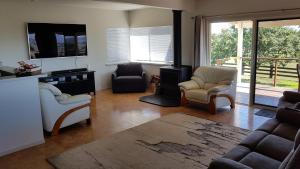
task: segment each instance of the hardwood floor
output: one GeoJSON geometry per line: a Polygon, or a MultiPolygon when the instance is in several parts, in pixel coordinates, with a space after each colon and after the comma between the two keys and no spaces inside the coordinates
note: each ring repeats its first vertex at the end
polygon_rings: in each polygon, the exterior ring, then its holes
{"type": "Polygon", "coordinates": [[[252,130],[262,124],[267,118],[256,116],[254,116],[254,112],[258,110],[254,108],[237,104],[234,111],[230,111],[226,109],[221,110],[215,115],[209,113],[195,105],[191,105],[186,107],[176,107],[168,108],[156,106],[138,101],[139,96],[140,97],[151,93],[118,94],[112,94],[110,90],[105,90],[101,91],[98,91],[92,102],[92,117],[93,115],[92,125],[88,125],[84,122],[63,129],[58,136],[51,137],[46,135],[46,143],[41,145],[11,154],[0,158],[0,169],[52,169],[52,166],[49,165],[46,160],[48,157],[53,156],[74,147],[105,137],[107,137],[117,132],[130,128],[171,113],[183,113],[215,121],[223,122],[235,126],[252,130]]]}

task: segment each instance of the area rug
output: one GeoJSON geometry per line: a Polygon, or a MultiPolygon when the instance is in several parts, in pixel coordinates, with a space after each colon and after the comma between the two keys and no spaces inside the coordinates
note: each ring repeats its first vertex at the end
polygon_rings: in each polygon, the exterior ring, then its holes
{"type": "Polygon", "coordinates": [[[255,115],[260,116],[267,117],[268,118],[272,118],[276,116],[276,112],[271,110],[263,109],[259,110],[259,111],[255,113],[255,115]]]}
{"type": "Polygon", "coordinates": [[[139,98],[140,101],[156,105],[164,107],[175,107],[180,106],[180,100],[172,98],[165,97],[161,95],[151,95],[147,96],[144,96],[139,98]]]}
{"type": "Polygon", "coordinates": [[[243,129],[186,115],[179,114],[172,114],[113,135],[110,137],[103,139],[72,149],[61,154],[48,159],[49,163],[58,169],[206,169],[211,161],[227,152],[235,146],[251,132],[243,129]]]}

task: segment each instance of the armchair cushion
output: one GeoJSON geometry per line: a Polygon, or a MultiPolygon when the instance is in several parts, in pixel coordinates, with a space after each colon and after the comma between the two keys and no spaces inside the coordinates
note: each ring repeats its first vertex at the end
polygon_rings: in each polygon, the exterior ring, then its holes
{"type": "Polygon", "coordinates": [[[71,95],[63,93],[62,95],[56,96],[55,97],[58,102],[68,99],[71,95]]]}
{"type": "Polygon", "coordinates": [[[47,83],[42,83],[40,82],[39,84],[39,88],[44,89],[48,89],[50,92],[51,90],[51,92],[54,96],[58,96],[62,95],[62,92],[56,87],[51,84],[47,83]]]}
{"type": "Polygon", "coordinates": [[[199,86],[199,88],[204,88],[205,83],[200,77],[196,76],[192,76],[191,79],[195,81],[199,86]]]}
{"type": "Polygon", "coordinates": [[[71,96],[63,100],[59,101],[59,103],[64,104],[72,104],[84,102],[89,102],[91,100],[91,96],[89,95],[74,95],[76,96],[71,96]]]}
{"type": "Polygon", "coordinates": [[[143,71],[142,66],[140,63],[129,63],[127,64],[118,64],[118,66],[116,72],[117,76],[142,76],[143,71]]]}
{"type": "Polygon", "coordinates": [[[223,92],[230,89],[231,86],[229,85],[217,85],[219,86],[215,86],[213,87],[208,89],[208,93],[214,93],[223,92]]]}
{"type": "Polygon", "coordinates": [[[119,76],[115,79],[119,80],[122,79],[129,80],[138,79],[142,79],[142,76],[119,76]]]}
{"type": "Polygon", "coordinates": [[[185,93],[186,98],[191,100],[193,101],[197,101],[205,103],[208,103],[208,95],[207,90],[201,89],[194,89],[190,90],[187,90],[185,93]]]}
{"type": "Polygon", "coordinates": [[[197,89],[201,88],[200,87],[196,81],[192,80],[184,82],[178,84],[180,88],[182,88],[186,90],[197,89]]]}

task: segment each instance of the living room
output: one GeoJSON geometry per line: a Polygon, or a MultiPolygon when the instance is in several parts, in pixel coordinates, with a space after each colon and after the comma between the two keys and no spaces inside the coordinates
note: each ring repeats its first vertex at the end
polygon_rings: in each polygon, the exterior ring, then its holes
{"type": "Polygon", "coordinates": [[[300,5],[297,0],[255,1],[244,2],[233,0],[226,2],[215,0],[176,0],[172,1],[116,0],[109,1],[75,0],[40,0],[12,1],[6,0],[0,2],[0,52],[0,89],[1,93],[0,154],[0,168],[170,168],[298,168],[300,146],[297,145],[300,114],[297,110],[299,78],[297,74],[299,59],[300,5]],[[55,47],[47,35],[51,29],[57,29],[55,47]],[[75,38],[71,45],[68,44],[67,34],[75,38]],[[135,78],[130,73],[138,71],[142,78],[135,78]],[[266,45],[274,51],[273,54],[262,45],[266,45]],[[65,36],[61,47],[58,39],[65,36]],[[270,39],[283,43],[274,44],[270,39]]]}

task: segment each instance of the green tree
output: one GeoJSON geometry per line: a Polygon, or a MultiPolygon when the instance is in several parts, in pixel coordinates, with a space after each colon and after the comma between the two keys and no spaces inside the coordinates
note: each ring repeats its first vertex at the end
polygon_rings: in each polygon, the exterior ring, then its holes
{"type": "MultiPolygon", "coordinates": [[[[283,58],[300,58],[300,28],[291,27],[279,26],[280,27],[259,28],[258,37],[258,57],[283,58]]],[[[218,34],[212,34],[211,41],[211,56],[212,64],[215,64],[218,59],[224,59],[237,56],[237,43],[238,33],[236,28],[233,25],[232,27],[222,30],[222,32],[218,34]]],[[[243,57],[251,57],[252,45],[252,28],[244,28],[243,57]]],[[[271,62],[265,60],[261,60],[259,64],[262,65],[270,65],[271,62]]],[[[284,66],[291,61],[279,61],[280,65],[284,66]]],[[[243,63],[249,66],[250,60],[243,63]]]]}

